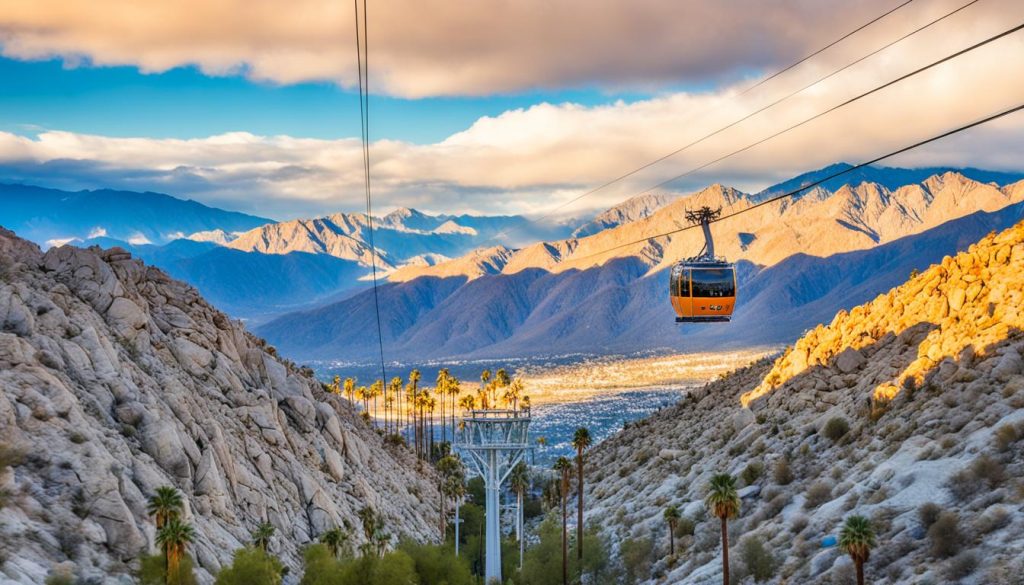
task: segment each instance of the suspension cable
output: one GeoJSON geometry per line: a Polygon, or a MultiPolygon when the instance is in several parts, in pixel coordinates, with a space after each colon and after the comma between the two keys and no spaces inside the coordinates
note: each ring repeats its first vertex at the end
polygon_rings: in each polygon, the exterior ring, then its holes
{"type": "MultiPolygon", "coordinates": [[[[925,145],[1004,117],[1024,109],[1024,103],[1009,109],[920,141],[831,174],[801,187],[770,198],[743,209],[724,215],[712,223],[717,223],[778,201],[792,197],[835,178],[925,145]]],[[[570,258],[574,261],[581,261],[600,256],[612,251],[672,235],[698,227],[694,225],[688,225],[683,227],[611,247],[601,251],[578,258],[570,258]]]]}
{"type": "Polygon", "coordinates": [[[383,348],[383,339],[379,297],[373,223],[370,169],[369,99],[367,6],[366,0],[362,0],[362,24],[363,34],[360,38],[360,19],[359,0],[354,0],[358,75],[362,149],[365,192],[366,217],[372,274],[372,279],[381,373],[381,380],[387,383],[386,369],[383,348]]]}
{"type": "MultiPolygon", "coordinates": [[[[798,94],[811,88],[904,40],[919,33],[969,7],[980,0],[971,0],[965,4],[933,20],[865,55],[829,73],[773,102],[754,111],[733,122],[658,158],[612,179],[550,209],[541,216],[528,221],[529,224],[536,224],[551,217],[560,210],[572,204],[668,159],[728,129],[761,113],[798,94]]],[[[908,0],[839,38],[825,46],[740,92],[737,96],[741,96],[803,63],[912,2],[908,0]]],[[[481,243],[481,245],[497,240],[515,230],[522,229],[523,224],[504,229],[481,243]]]]}

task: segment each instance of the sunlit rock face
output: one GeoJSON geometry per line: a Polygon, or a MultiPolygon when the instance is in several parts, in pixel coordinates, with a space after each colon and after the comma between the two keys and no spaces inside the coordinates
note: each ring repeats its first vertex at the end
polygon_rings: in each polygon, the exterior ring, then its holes
{"type": "MultiPolygon", "coordinates": [[[[54,248],[47,252],[0,229],[0,442],[25,454],[22,462],[0,476],[0,487],[10,495],[0,513],[0,582],[41,583],[56,564],[71,561],[78,576],[130,582],[131,560],[154,546],[154,526],[146,511],[146,500],[158,486],[171,485],[181,490],[186,502],[185,519],[196,528],[197,538],[191,549],[204,582],[246,542],[256,524],[269,520],[278,530],[271,549],[297,571],[301,547],[335,525],[359,526],[358,510],[370,505],[384,516],[388,532],[421,540],[436,539],[437,495],[434,481],[422,474],[406,451],[388,447],[339,397],[325,393],[312,374],[277,356],[277,351],[205,302],[193,288],[139,262],[121,249],[54,248]]],[[[358,546],[363,533],[352,529],[350,536],[358,546]]]]}
{"type": "Polygon", "coordinates": [[[594,449],[588,460],[587,518],[615,539],[654,537],[655,551],[650,583],[720,583],[719,520],[705,514],[703,502],[709,478],[717,472],[737,475],[742,501],[740,517],[730,523],[736,575],[750,574],[742,555],[745,540],[758,540],[776,559],[774,577],[795,583],[846,582],[853,570],[843,551],[821,544],[838,533],[844,519],[855,513],[870,518],[880,543],[866,567],[871,583],[960,582],[1011,583],[1024,572],[1024,517],[1019,480],[1024,467],[1024,222],[1009,229],[988,235],[955,256],[949,256],[886,293],[810,330],[777,359],[761,361],[696,390],[679,404],[631,425],[594,449]],[[668,564],[664,508],[674,503],[694,525],[693,534],[680,534],[678,559],[668,564]],[[942,530],[932,529],[922,507],[930,502],[946,515],[942,530]],[[956,549],[947,555],[938,544],[955,537],[956,549]]]}

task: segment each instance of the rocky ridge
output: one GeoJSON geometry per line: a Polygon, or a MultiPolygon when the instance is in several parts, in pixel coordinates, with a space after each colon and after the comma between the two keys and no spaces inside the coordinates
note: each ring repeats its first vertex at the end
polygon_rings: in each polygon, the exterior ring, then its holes
{"type": "Polygon", "coordinates": [[[129,583],[132,559],[153,548],[154,527],[146,512],[146,499],[160,485],[175,485],[186,497],[186,519],[196,527],[197,539],[192,549],[203,583],[245,542],[258,522],[269,521],[278,529],[271,550],[296,569],[300,547],[334,525],[348,526],[354,547],[363,539],[357,514],[367,504],[383,515],[389,532],[422,540],[436,539],[437,490],[406,450],[389,446],[357,417],[342,398],[326,393],[310,372],[278,357],[270,346],[206,303],[194,288],[132,258],[125,250],[63,247],[46,251],[0,228],[0,443],[23,453],[21,462],[0,475],[0,487],[9,495],[0,511],[0,582],[41,583],[55,564],[72,562],[79,577],[129,583]]]}
{"type": "Polygon", "coordinates": [[[1024,381],[1024,222],[997,235],[993,233],[954,257],[948,257],[898,287],[811,330],[781,356],[738,371],[692,393],[678,405],[630,426],[596,448],[589,457],[588,519],[619,540],[655,537],[655,559],[647,583],[715,583],[721,581],[717,518],[707,518],[702,500],[710,476],[724,471],[741,477],[742,514],[729,525],[736,573],[749,574],[743,560],[744,540],[763,543],[775,565],[770,583],[849,583],[851,561],[836,548],[821,545],[851,513],[870,517],[880,542],[867,566],[870,583],[1020,583],[1024,570],[1024,381]],[[681,553],[669,563],[663,512],[669,504],[676,504],[693,526],[692,534],[681,534],[681,553]],[[931,527],[927,503],[946,520],[941,530],[931,527]]]}

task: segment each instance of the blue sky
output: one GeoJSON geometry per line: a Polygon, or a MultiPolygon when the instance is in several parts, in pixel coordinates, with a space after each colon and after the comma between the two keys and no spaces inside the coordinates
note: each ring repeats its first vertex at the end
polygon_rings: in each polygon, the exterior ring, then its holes
{"type": "MultiPolygon", "coordinates": [[[[375,209],[405,206],[445,213],[589,214],[650,190],[674,176],[670,189],[681,193],[719,182],[748,192],[837,161],[859,162],[1022,102],[1024,77],[1005,74],[1024,67],[1024,33],[1014,35],[763,143],[766,136],[942,56],[965,47],[1024,18],[1020,0],[986,0],[739,125],[733,122],[962,4],[960,0],[911,3],[750,93],[740,92],[753,79],[782,68],[893,7],[892,0],[837,1],[803,0],[768,5],[760,1],[587,0],[587,11],[576,3],[530,0],[454,3],[441,0],[390,0],[371,9],[371,156],[375,209]],[[578,195],[654,160],[660,162],[581,199],[578,195]],[[661,160],[697,138],[725,127],[727,131],[661,160]]],[[[69,189],[110,188],[159,191],[264,216],[288,218],[362,209],[365,202],[359,123],[352,13],[326,0],[209,0],[202,3],[35,0],[8,5],[0,15],[0,179],[69,189]]],[[[1024,115],[910,153],[892,164],[1019,170],[1024,115]]]]}
{"type": "MultiPolygon", "coordinates": [[[[240,76],[207,76],[193,66],[179,67],[163,73],[143,73],[131,66],[99,67],[86,66],[68,67],[59,59],[26,62],[0,57],[0,79],[4,79],[4,91],[0,93],[0,130],[30,136],[43,128],[116,137],[195,138],[242,130],[259,135],[287,135],[296,137],[328,139],[360,136],[357,93],[326,82],[283,85],[252,81],[240,76]]],[[[401,140],[419,144],[434,143],[470,126],[476,119],[544,102],[571,102],[586,106],[648,98],[651,94],[632,92],[615,93],[594,88],[589,90],[535,91],[477,97],[431,97],[412,99],[375,95],[371,96],[371,137],[401,140]]]]}

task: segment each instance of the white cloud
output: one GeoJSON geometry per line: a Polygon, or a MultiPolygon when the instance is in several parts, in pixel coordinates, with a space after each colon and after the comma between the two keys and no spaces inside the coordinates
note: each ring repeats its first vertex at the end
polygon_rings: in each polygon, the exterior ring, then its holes
{"type": "Polygon", "coordinates": [[[95,227],[88,233],[87,239],[91,239],[103,237],[107,236],[107,230],[102,227],[95,227]]]}
{"type": "MultiPolygon", "coordinates": [[[[436,144],[419,145],[390,140],[378,140],[372,147],[374,199],[377,210],[406,205],[431,211],[540,213],[614,176],[656,158],[738,118],[831,70],[832,60],[815,61],[748,94],[738,97],[739,85],[708,93],[668,93],[648,100],[591,107],[569,104],[544,104],[479,119],[468,128],[436,144]]],[[[224,207],[280,218],[362,208],[362,177],[360,145],[356,138],[330,141],[239,132],[191,140],[105,137],[49,130],[30,138],[0,132],[0,164],[5,175],[31,182],[69,186],[159,190],[224,207]]],[[[858,162],[984,116],[1024,102],[1024,53],[1024,33],[1018,33],[854,104],[675,184],[680,190],[718,181],[749,190],[837,161],[858,162]]],[[[588,197],[566,210],[572,212],[606,207],[663,180],[768,135],[857,94],[1004,29],[1024,17],[1024,4],[994,0],[987,10],[1002,9],[1000,20],[974,19],[969,26],[940,27],[900,45],[617,186],[588,197]]],[[[1023,114],[901,157],[893,164],[970,166],[1020,170],[1019,152],[1024,148],[1023,114]]]]}
{"type": "Polygon", "coordinates": [[[133,235],[127,239],[127,243],[134,245],[148,245],[152,243],[146,236],[138,232],[133,235]]]}
{"type": "MultiPolygon", "coordinates": [[[[410,97],[434,95],[483,95],[541,88],[588,87],[667,87],[732,78],[792,61],[893,7],[891,0],[851,2],[804,0],[766,4],[760,0],[695,0],[684,2],[669,0],[536,0],[453,2],[446,0],[393,0],[369,4],[371,83],[375,91],[410,97]]],[[[0,0],[0,42],[4,56],[25,59],[61,57],[70,65],[134,65],[147,73],[192,64],[211,75],[235,75],[282,84],[326,80],[350,87],[356,84],[353,7],[330,0],[148,0],[94,0],[86,3],[63,0],[0,0]]],[[[905,7],[828,54],[841,59],[850,47],[898,35],[962,0],[944,0],[905,7]]],[[[970,9],[969,19],[985,13],[998,22],[1004,10],[988,1],[970,9]]]]}

